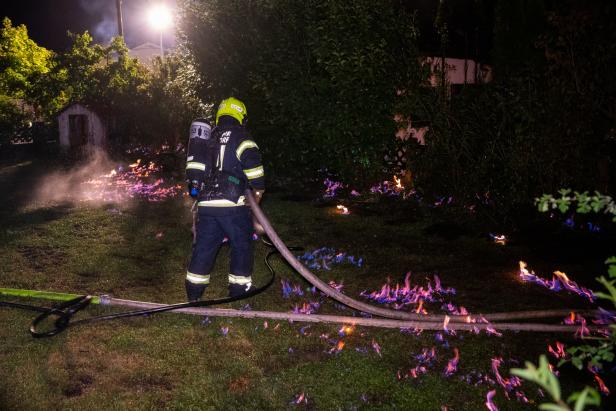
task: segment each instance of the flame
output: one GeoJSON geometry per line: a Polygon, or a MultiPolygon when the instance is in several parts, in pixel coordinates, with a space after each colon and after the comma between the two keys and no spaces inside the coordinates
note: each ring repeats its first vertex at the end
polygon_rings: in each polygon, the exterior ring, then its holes
{"type": "Polygon", "coordinates": [[[566,274],[560,271],[554,271],[552,280],[548,280],[537,276],[534,272],[527,269],[527,264],[523,261],[519,261],[519,275],[522,280],[536,283],[554,291],[561,291],[561,286],[566,289],[588,299],[592,302],[595,298],[594,294],[588,289],[578,286],[578,284],[568,278],[566,274]]]}
{"type": "Polygon", "coordinates": [[[382,286],[380,290],[369,293],[365,291],[361,292],[360,295],[367,298],[375,301],[379,303],[393,303],[393,309],[400,309],[411,304],[420,304],[420,301],[434,302],[443,300],[442,294],[455,294],[455,289],[451,288],[441,288],[440,280],[436,274],[434,277],[434,289],[429,279],[426,287],[416,285],[411,288],[410,279],[410,272],[406,274],[404,285],[397,284],[393,287],[389,278],[387,283],[382,286]]]}
{"type": "Polygon", "coordinates": [[[450,320],[450,317],[446,315],[445,316],[443,323],[443,327],[444,331],[448,332],[448,328],[447,327],[450,320]]]}
{"type": "Polygon", "coordinates": [[[307,315],[312,314],[316,312],[319,308],[321,303],[317,302],[311,301],[307,303],[305,301],[300,307],[296,304],[293,308],[293,313],[309,314],[307,315]]]}
{"type": "Polygon", "coordinates": [[[525,277],[534,277],[534,275],[531,275],[527,269],[527,265],[526,262],[522,261],[519,261],[519,267],[520,275],[524,281],[525,277]]]}
{"type": "Polygon", "coordinates": [[[454,358],[453,358],[449,360],[445,370],[445,376],[450,376],[456,372],[457,371],[457,367],[459,360],[459,352],[458,348],[453,348],[454,352],[454,358]]]}
{"type": "Polygon", "coordinates": [[[492,370],[495,376],[497,383],[502,386],[505,390],[505,394],[509,399],[509,393],[515,389],[521,386],[522,382],[520,378],[516,376],[512,376],[509,378],[503,378],[499,371],[499,368],[503,361],[503,359],[499,357],[494,357],[496,358],[492,358],[492,370]]]}
{"type": "Polygon", "coordinates": [[[422,353],[415,356],[415,357],[421,365],[422,364],[428,364],[435,360],[436,356],[436,349],[434,346],[430,349],[426,348],[423,348],[422,353]]]}
{"type": "Polygon", "coordinates": [[[506,245],[507,241],[508,241],[505,235],[503,234],[497,235],[499,234],[490,234],[490,235],[493,240],[495,244],[504,245],[506,245]]]}
{"type": "Polygon", "coordinates": [[[347,215],[351,213],[350,212],[348,208],[343,205],[337,205],[337,209],[341,211],[339,212],[343,215],[347,215]]]}
{"type": "Polygon", "coordinates": [[[298,404],[299,404],[303,402],[307,404],[308,402],[308,400],[304,392],[302,392],[294,399],[293,403],[298,404]]]}
{"type": "Polygon", "coordinates": [[[334,353],[335,354],[339,353],[343,349],[345,345],[344,341],[340,340],[338,340],[337,344],[328,351],[329,355],[330,354],[334,353]]]}
{"type": "Polygon", "coordinates": [[[404,188],[401,183],[401,180],[395,175],[394,174],[393,178],[395,185],[395,189],[398,191],[400,191],[404,189],[404,188]]]}
{"type": "Polygon", "coordinates": [[[379,357],[383,356],[381,354],[381,348],[379,344],[373,339],[372,340],[372,346],[374,350],[379,356],[379,357]]]}
{"type": "Polygon", "coordinates": [[[414,311],[418,314],[427,314],[427,311],[423,306],[424,301],[422,300],[420,300],[417,309],[414,311]]]}
{"type": "Polygon", "coordinates": [[[570,317],[565,318],[564,323],[567,324],[575,324],[576,316],[576,314],[572,311],[569,316],[570,317]]]}
{"type": "Polygon", "coordinates": [[[598,384],[601,392],[605,395],[609,395],[610,393],[610,391],[603,381],[598,375],[599,374],[594,373],[594,377],[598,384]]]}
{"type": "Polygon", "coordinates": [[[548,345],[548,351],[556,358],[565,358],[566,354],[565,347],[563,343],[557,341],[555,344],[556,348],[555,349],[550,345],[548,345]]]}
{"type": "Polygon", "coordinates": [[[354,327],[350,325],[344,325],[340,328],[339,333],[339,335],[342,336],[346,336],[352,334],[354,330],[354,327]]]}
{"type": "Polygon", "coordinates": [[[502,333],[499,332],[491,326],[487,326],[485,329],[486,333],[500,337],[502,336],[502,333]]]}
{"type": "Polygon", "coordinates": [[[575,334],[576,337],[584,338],[586,336],[590,335],[590,331],[587,326],[587,320],[582,316],[571,311],[570,315],[563,320],[563,324],[572,325],[579,324],[579,327],[575,334]]]}
{"type": "Polygon", "coordinates": [[[492,390],[487,393],[486,397],[486,401],[485,405],[489,411],[499,411],[496,405],[494,404],[493,399],[496,393],[496,390],[492,390]]]}

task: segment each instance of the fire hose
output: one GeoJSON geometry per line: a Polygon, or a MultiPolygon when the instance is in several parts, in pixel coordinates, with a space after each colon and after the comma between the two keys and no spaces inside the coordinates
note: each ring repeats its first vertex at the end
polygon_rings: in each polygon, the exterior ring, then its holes
{"type": "MultiPolygon", "coordinates": [[[[388,328],[436,330],[443,329],[472,331],[492,328],[502,330],[548,332],[573,332],[576,327],[572,325],[497,322],[485,324],[484,319],[490,321],[507,321],[518,319],[561,317],[571,313],[571,309],[526,311],[486,314],[482,316],[468,315],[422,315],[382,308],[356,300],[331,287],[311,272],[293,255],[292,251],[302,249],[298,247],[287,247],[278,235],[256,201],[251,191],[247,190],[246,195],[255,218],[262,226],[271,243],[276,249],[269,252],[264,259],[271,275],[267,283],[241,296],[166,305],[148,302],[117,299],[105,295],[99,296],[52,293],[27,290],[0,289],[0,295],[42,298],[61,300],[61,303],[51,308],[1,301],[0,306],[24,309],[42,313],[33,320],[30,329],[32,336],[36,338],[53,336],[72,326],[114,319],[148,315],[170,311],[175,311],[188,314],[227,317],[254,318],[263,318],[294,321],[325,323],[337,323],[388,328]],[[285,259],[301,276],[327,296],[338,302],[363,313],[362,317],[263,311],[252,311],[205,308],[209,306],[227,303],[254,296],[266,290],[275,280],[275,272],[268,260],[277,253],[281,254],[285,259]],[[104,315],[71,321],[74,314],[91,304],[96,304],[137,308],[137,310],[104,315]],[[54,328],[47,331],[40,331],[36,328],[49,317],[55,317],[54,328]],[[384,318],[366,318],[373,315],[384,318]]],[[[596,326],[587,326],[588,331],[597,331],[604,328],[596,326]]],[[[584,314],[595,314],[596,310],[585,310],[584,314]]]]}

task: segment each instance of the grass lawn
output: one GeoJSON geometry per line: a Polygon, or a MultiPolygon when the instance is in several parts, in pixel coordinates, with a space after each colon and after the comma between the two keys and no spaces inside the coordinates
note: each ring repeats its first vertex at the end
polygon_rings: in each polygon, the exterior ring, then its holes
{"type": "MultiPolygon", "coordinates": [[[[350,335],[340,336],[338,326],[244,319],[206,318],[170,313],[76,327],[50,339],[33,339],[28,331],[32,313],[0,307],[0,410],[86,409],[287,409],[352,410],[357,409],[440,410],[482,410],[489,391],[496,390],[495,402],[501,410],[533,410],[541,399],[536,386],[524,382],[521,388],[532,404],[507,399],[491,368],[493,358],[503,358],[500,374],[509,379],[508,369],[536,359],[557,341],[575,345],[574,336],[542,333],[506,333],[501,337],[473,333],[416,332],[357,327],[350,335]],[[435,347],[435,359],[424,363],[425,371],[414,378],[409,371],[420,364],[416,356],[435,347]],[[456,348],[459,352],[458,370],[448,377],[444,371],[456,348]]],[[[303,246],[309,251],[326,246],[362,258],[363,265],[341,264],[317,272],[322,279],[343,284],[344,293],[358,298],[360,292],[377,290],[387,281],[402,283],[407,272],[412,272],[411,283],[423,285],[437,273],[445,287],[455,287],[456,295],[443,295],[443,302],[425,304],[428,313],[444,313],[440,306],[447,301],[477,313],[588,306],[581,297],[564,292],[556,293],[517,279],[517,261],[524,259],[543,276],[558,268],[583,285],[597,288],[592,278],[602,273],[604,256],[564,255],[561,261],[541,241],[521,240],[502,247],[493,243],[485,233],[453,219],[445,212],[402,201],[356,204],[349,215],[341,215],[332,207],[271,192],[261,205],[286,244],[303,246]]],[[[0,213],[0,287],[111,295],[120,298],[170,303],[184,301],[184,275],[192,241],[190,201],[180,197],[160,202],[137,200],[123,203],[49,202],[31,195],[55,167],[34,161],[0,167],[0,187],[4,198],[0,213]]],[[[280,261],[275,261],[279,276],[304,289],[304,296],[283,297],[279,280],[264,294],[229,305],[260,310],[287,311],[308,301],[320,301],[319,312],[351,315],[351,311],[308,291],[309,285],[280,261]]],[[[222,246],[207,297],[225,296],[229,250],[222,246]]],[[[560,372],[565,393],[593,382],[591,374],[563,367],[560,372]]],[[[261,260],[270,249],[256,242],[255,282],[265,281],[269,273],[261,260]]],[[[118,311],[114,308],[91,306],[77,318],[118,311]]]]}

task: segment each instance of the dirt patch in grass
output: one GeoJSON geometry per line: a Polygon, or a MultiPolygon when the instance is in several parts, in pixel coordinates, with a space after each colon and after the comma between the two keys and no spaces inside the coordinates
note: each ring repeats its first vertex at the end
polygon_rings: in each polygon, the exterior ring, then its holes
{"type": "Polygon", "coordinates": [[[159,375],[142,372],[135,375],[131,375],[121,378],[121,385],[133,391],[148,393],[152,391],[171,391],[174,389],[174,385],[171,381],[170,377],[163,375],[159,375]]]}
{"type": "Polygon", "coordinates": [[[241,376],[239,377],[234,379],[230,381],[228,385],[228,389],[230,392],[237,393],[245,392],[248,388],[250,384],[250,379],[246,376],[241,376]]]}
{"type": "MultiPolygon", "coordinates": [[[[91,336],[92,332],[80,330],[81,333],[70,336],[58,350],[50,353],[44,366],[46,377],[51,386],[56,386],[61,394],[67,398],[82,396],[100,389],[107,391],[115,389],[134,389],[138,380],[140,386],[145,379],[133,377],[146,367],[146,360],[136,353],[123,353],[119,351],[110,351],[101,343],[92,343],[96,337],[91,336]]],[[[146,380],[145,389],[154,385],[160,386],[165,384],[146,380]]]]}
{"type": "Polygon", "coordinates": [[[67,255],[62,251],[50,246],[38,245],[40,246],[27,246],[23,245],[18,247],[19,252],[27,261],[30,266],[37,271],[45,271],[50,266],[55,266],[64,264],[67,259],[67,255]]]}

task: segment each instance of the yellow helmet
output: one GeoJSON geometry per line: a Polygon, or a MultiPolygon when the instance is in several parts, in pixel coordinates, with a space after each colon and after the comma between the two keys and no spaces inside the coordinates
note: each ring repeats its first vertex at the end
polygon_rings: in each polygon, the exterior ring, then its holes
{"type": "Polygon", "coordinates": [[[243,102],[233,97],[228,97],[230,98],[224,99],[220,104],[216,116],[216,123],[217,125],[220,117],[226,115],[230,116],[236,119],[243,125],[245,122],[247,115],[247,111],[245,106],[243,102]]]}

